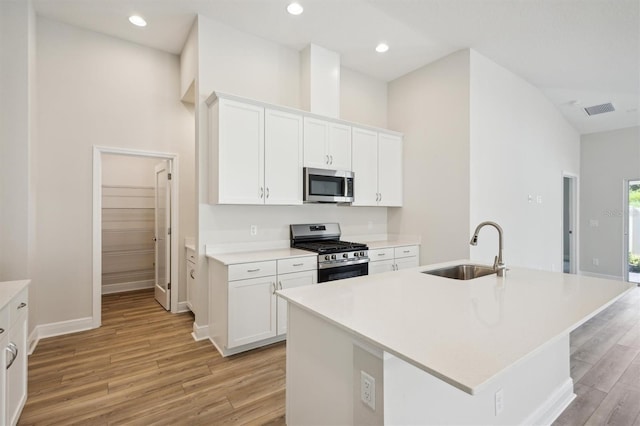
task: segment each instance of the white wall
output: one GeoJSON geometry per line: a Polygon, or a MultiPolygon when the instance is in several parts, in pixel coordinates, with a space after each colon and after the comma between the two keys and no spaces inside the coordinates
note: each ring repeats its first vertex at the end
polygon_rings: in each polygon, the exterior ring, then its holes
{"type": "Polygon", "coordinates": [[[412,72],[389,83],[389,127],[404,132],[404,207],[399,209],[389,209],[389,233],[421,235],[420,264],[426,264],[455,259],[468,258],[469,191],[469,51],[460,51],[412,72]]]}
{"type": "MultiPolygon", "coordinates": [[[[563,171],[579,175],[579,135],[539,90],[518,76],[471,49],[470,160],[470,208],[469,237],[479,222],[492,219],[503,227],[505,242],[504,256],[506,264],[558,271],[562,271],[562,233],[563,171]],[[527,201],[530,194],[535,198],[533,202],[527,201]],[[542,203],[536,203],[537,196],[541,196],[542,203]]],[[[491,264],[497,252],[497,232],[493,229],[482,229],[478,246],[471,249],[471,259],[491,264]]]]}
{"type": "MultiPolygon", "coordinates": [[[[193,185],[193,114],[180,100],[179,60],[177,56],[42,18],[38,18],[38,153],[31,166],[39,171],[37,190],[37,303],[34,307],[37,316],[36,325],[89,317],[92,313],[92,146],[96,145],[178,153],[180,161],[180,175],[181,189],[193,185]]],[[[193,191],[181,191],[181,218],[193,217],[193,191]]],[[[181,221],[180,239],[195,232],[195,224],[181,221]]]]}
{"type": "Polygon", "coordinates": [[[386,82],[370,77],[356,71],[343,67],[341,67],[340,114],[342,119],[357,123],[383,128],[387,128],[387,116],[388,86],[386,82]]]}
{"type": "Polygon", "coordinates": [[[123,155],[103,154],[102,159],[102,184],[113,186],[138,186],[155,187],[155,166],[161,162],[161,159],[139,157],[135,157],[123,155]]]}
{"type": "Polygon", "coordinates": [[[623,222],[627,209],[624,203],[624,179],[640,179],[640,127],[632,127],[619,130],[588,134],[581,137],[581,175],[580,198],[580,269],[584,271],[623,278],[623,264],[625,258],[623,240],[623,222]],[[599,259],[599,266],[593,265],[593,258],[599,259]],[[595,227],[590,225],[593,219],[599,224],[595,227]]]}
{"type": "MultiPolygon", "coordinates": [[[[196,25],[198,36],[192,43],[197,44],[198,56],[198,75],[196,84],[198,96],[197,112],[198,168],[198,190],[200,202],[198,214],[199,233],[197,239],[200,257],[198,272],[196,325],[203,326],[208,323],[208,293],[206,261],[204,257],[204,246],[254,243],[268,245],[289,239],[289,224],[319,221],[335,221],[341,223],[345,235],[386,234],[386,208],[348,208],[335,206],[214,206],[207,204],[207,157],[207,107],[204,101],[214,91],[230,93],[267,102],[300,109],[300,52],[236,30],[226,25],[199,15],[196,25]],[[258,236],[251,237],[249,230],[252,224],[258,225],[258,236]],[[371,230],[367,225],[372,222],[371,230]]],[[[374,99],[380,101],[385,85],[351,72],[346,81],[341,83],[341,102],[353,114],[362,100],[356,99],[366,87],[375,88],[374,99]]],[[[386,106],[377,102],[376,106],[368,107],[369,114],[359,113],[359,121],[369,124],[379,123],[386,112],[386,106]]]]}
{"type": "Polygon", "coordinates": [[[32,181],[28,165],[31,153],[33,138],[32,124],[35,105],[33,98],[34,88],[31,84],[35,78],[35,53],[33,32],[35,27],[35,16],[30,2],[22,1],[1,1],[0,6],[0,248],[0,281],[31,278],[29,266],[32,241],[33,225],[30,220],[31,190],[32,181]]]}

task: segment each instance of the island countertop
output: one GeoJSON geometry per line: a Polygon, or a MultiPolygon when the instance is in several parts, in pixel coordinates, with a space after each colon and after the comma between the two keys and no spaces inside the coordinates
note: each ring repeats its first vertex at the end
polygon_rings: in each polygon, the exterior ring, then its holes
{"type": "Polygon", "coordinates": [[[469,394],[475,394],[483,388],[497,375],[531,356],[546,345],[564,336],[625,294],[635,284],[583,276],[511,267],[504,278],[491,275],[465,281],[449,279],[421,273],[444,266],[473,262],[463,260],[279,291],[279,295],[301,308],[321,317],[348,332],[412,364],[469,394]]]}

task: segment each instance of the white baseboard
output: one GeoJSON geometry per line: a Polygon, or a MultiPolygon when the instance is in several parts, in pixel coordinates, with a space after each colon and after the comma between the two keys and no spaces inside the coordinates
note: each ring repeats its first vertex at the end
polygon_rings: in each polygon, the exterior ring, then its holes
{"type": "Polygon", "coordinates": [[[28,354],[32,354],[36,347],[40,339],[89,330],[95,328],[92,317],[87,317],[78,319],[40,325],[36,326],[29,336],[29,340],[28,344],[29,350],[28,354]]]}
{"type": "Polygon", "coordinates": [[[559,387],[545,400],[543,404],[536,409],[523,423],[526,425],[551,425],[569,405],[576,396],[573,386],[573,380],[569,378],[559,387]]]}
{"type": "Polygon", "coordinates": [[[193,329],[192,336],[195,341],[199,341],[204,340],[209,338],[209,336],[208,325],[204,326],[200,326],[194,321],[193,325],[193,329]]]}
{"type": "Polygon", "coordinates": [[[177,313],[179,313],[190,312],[191,310],[189,304],[186,302],[179,302],[178,305],[177,313]]]}
{"type": "Polygon", "coordinates": [[[154,280],[142,280],[144,281],[139,281],[123,283],[102,285],[102,295],[124,292],[137,290],[150,288],[154,287],[154,280]]]}

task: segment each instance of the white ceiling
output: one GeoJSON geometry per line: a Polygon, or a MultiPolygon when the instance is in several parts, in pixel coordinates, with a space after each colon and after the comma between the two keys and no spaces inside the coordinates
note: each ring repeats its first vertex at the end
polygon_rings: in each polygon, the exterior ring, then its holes
{"type": "Polygon", "coordinates": [[[383,80],[389,81],[457,50],[470,47],[521,76],[542,90],[581,134],[640,125],[640,2],[636,0],[298,0],[305,8],[304,14],[296,17],[286,13],[287,0],[33,0],[38,14],[91,30],[111,35],[179,55],[195,17],[198,13],[244,31],[295,49],[314,43],[339,53],[344,66],[383,80]],[[617,111],[589,118],[581,108],[612,101],[617,111]],[[133,27],[126,18],[135,13],[142,15],[150,23],[144,28],[133,27]],[[374,48],[379,41],[387,42],[391,49],[385,54],[375,53],[374,48]]]}

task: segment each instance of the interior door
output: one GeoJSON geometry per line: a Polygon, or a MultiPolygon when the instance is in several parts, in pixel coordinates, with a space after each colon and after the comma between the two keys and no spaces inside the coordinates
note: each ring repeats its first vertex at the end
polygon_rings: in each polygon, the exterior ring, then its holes
{"type": "Polygon", "coordinates": [[[630,282],[640,283],[640,178],[633,180],[627,180],[625,183],[626,188],[625,203],[624,238],[625,251],[624,252],[624,265],[625,279],[630,282]]]}
{"type": "Polygon", "coordinates": [[[155,298],[166,310],[170,310],[171,276],[171,260],[170,256],[171,238],[171,204],[170,165],[166,160],[155,166],[155,279],[155,298]]]}

